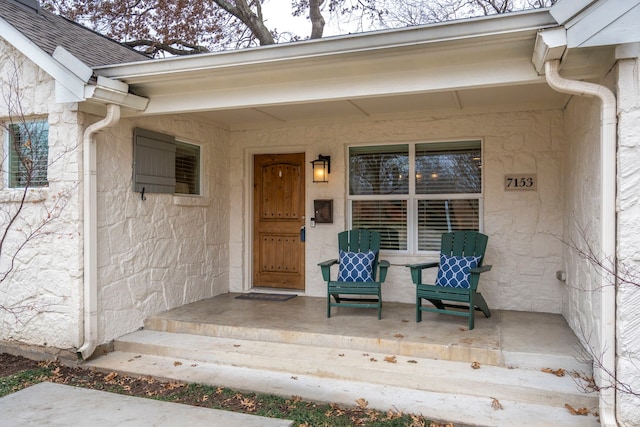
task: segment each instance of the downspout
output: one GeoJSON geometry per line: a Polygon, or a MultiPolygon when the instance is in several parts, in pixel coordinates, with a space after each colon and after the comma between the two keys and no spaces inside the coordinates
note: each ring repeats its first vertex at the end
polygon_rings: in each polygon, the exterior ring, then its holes
{"type": "Polygon", "coordinates": [[[83,136],[83,179],[84,185],[83,190],[84,198],[83,202],[84,252],[84,275],[83,304],[84,334],[83,345],[76,351],[82,359],[88,359],[94,352],[97,346],[98,335],[97,314],[97,189],[96,172],[97,168],[95,135],[99,132],[118,123],[120,116],[120,105],[108,104],[105,118],[87,127],[83,136]]]}
{"type": "Polygon", "coordinates": [[[613,284],[606,274],[601,274],[600,338],[601,370],[603,371],[599,405],[601,426],[616,426],[615,407],[616,401],[615,387],[616,363],[615,355],[616,347],[616,328],[615,324],[617,264],[616,259],[616,149],[617,145],[616,138],[617,115],[616,98],[612,91],[601,85],[562,78],[559,74],[559,60],[555,59],[544,62],[546,80],[550,87],[556,91],[581,96],[595,96],[601,100],[601,143],[600,147],[601,163],[601,232],[602,240],[601,247],[603,263],[611,263],[605,268],[610,268],[613,273],[613,284]],[[612,380],[606,377],[612,375],[612,380]]]}

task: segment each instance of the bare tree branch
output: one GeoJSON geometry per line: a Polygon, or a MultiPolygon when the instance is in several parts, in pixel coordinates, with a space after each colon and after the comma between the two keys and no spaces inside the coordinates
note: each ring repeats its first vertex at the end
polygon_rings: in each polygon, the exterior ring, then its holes
{"type": "MultiPolygon", "coordinates": [[[[1,129],[8,134],[11,142],[1,164],[6,167],[6,171],[19,176],[15,188],[2,188],[0,201],[0,293],[10,296],[11,277],[20,267],[19,255],[38,239],[58,233],[49,226],[61,216],[71,197],[77,182],[65,187],[54,194],[50,194],[51,188],[47,189],[48,196],[43,199],[30,197],[36,186],[48,186],[47,177],[48,168],[74,148],[64,149],[54,156],[49,156],[48,137],[48,125],[46,131],[24,110],[24,96],[20,79],[23,65],[8,58],[10,72],[2,83],[1,92],[9,113],[9,119],[0,123],[1,129]],[[42,170],[43,162],[46,169],[42,170]]],[[[33,304],[14,304],[0,303],[0,310],[10,313],[18,320],[23,312],[40,309],[33,304]]]]}

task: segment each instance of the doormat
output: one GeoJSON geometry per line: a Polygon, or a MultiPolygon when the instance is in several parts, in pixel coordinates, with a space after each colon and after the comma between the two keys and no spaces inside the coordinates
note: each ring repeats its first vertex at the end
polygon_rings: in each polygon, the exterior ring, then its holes
{"type": "Polygon", "coordinates": [[[246,294],[242,294],[234,298],[239,299],[256,300],[271,301],[286,301],[295,297],[297,295],[289,294],[279,294],[257,293],[250,293],[246,294]]]}

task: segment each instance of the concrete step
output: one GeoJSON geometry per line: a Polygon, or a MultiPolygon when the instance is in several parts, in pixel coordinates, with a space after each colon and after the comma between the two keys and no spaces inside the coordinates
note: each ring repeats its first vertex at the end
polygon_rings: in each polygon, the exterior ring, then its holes
{"type": "Polygon", "coordinates": [[[476,370],[468,363],[332,347],[269,342],[141,330],[118,339],[115,343],[115,351],[89,362],[91,366],[101,369],[230,387],[258,392],[281,394],[285,396],[298,395],[306,399],[353,405],[358,398],[365,398],[372,408],[383,410],[393,409],[422,414],[431,418],[481,426],[531,425],[598,426],[595,416],[572,416],[563,405],[568,404],[575,408],[596,409],[597,396],[581,393],[577,378],[561,377],[531,369],[512,369],[481,364],[476,370]],[[493,399],[499,401],[504,410],[492,408],[493,399]]]}
{"type": "Polygon", "coordinates": [[[526,368],[538,370],[545,368],[557,369],[561,368],[568,372],[585,372],[588,376],[591,372],[590,364],[574,355],[561,352],[550,353],[543,350],[536,352],[507,349],[494,345],[489,339],[487,343],[480,341],[471,345],[420,340],[414,340],[401,334],[382,334],[375,336],[361,336],[350,334],[321,333],[314,330],[304,330],[236,325],[203,322],[198,317],[191,321],[167,317],[155,316],[145,320],[145,330],[168,332],[252,341],[306,345],[321,347],[349,349],[364,352],[375,352],[410,357],[417,357],[470,363],[477,362],[483,365],[526,368]]]}

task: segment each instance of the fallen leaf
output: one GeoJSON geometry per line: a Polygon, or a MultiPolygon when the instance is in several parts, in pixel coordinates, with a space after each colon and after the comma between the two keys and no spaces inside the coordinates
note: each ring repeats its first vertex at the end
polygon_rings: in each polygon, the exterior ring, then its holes
{"type": "Polygon", "coordinates": [[[500,402],[495,398],[492,398],[492,403],[491,405],[494,410],[502,410],[504,409],[500,402]]]}
{"type": "Polygon", "coordinates": [[[174,361],[174,366],[181,366],[182,364],[182,362],[178,361],[174,361]]]}
{"type": "Polygon", "coordinates": [[[242,346],[239,344],[235,344],[232,346],[237,347],[235,348],[242,346]]]}
{"type": "Polygon", "coordinates": [[[173,381],[169,382],[164,384],[164,388],[168,390],[173,390],[184,387],[186,385],[183,383],[173,381]]]}
{"type": "Polygon", "coordinates": [[[556,370],[554,370],[550,368],[544,368],[543,367],[542,372],[549,373],[553,374],[559,377],[561,377],[565,376],[565,370],[561,368],[556,370]]]}
{"type": "Polygon", "coordinates": [[[474,361],[471,365],[472,368],[475,369],[480,369],[480,363],[476,361],[474,361]]]}
{"type": "Polygon", "coordinates": [[[392,363],[397,363],[397,361],[396,356],[386,356],[384,359],[385,362],[392,363]]]}
{"type": "Polygon", "coordinates": [[[467,331],[467,328],[461,327],[457,328],[460,330],[458,331],[467,331]]]}
{"type": "Polygon", "coordinates": [[[398,339],[404,338],[404,335],[399,333],[398,333],[393,336],[396,338],[400,338],[398,339]]]}
{"type": "Polygon", "coordinates": [[[299,378],[296,376],[291,376],[291,379],[296,380],[299,378]]]}
{"type": "Polygon", "coordinates": [[[395,411],[391,409],[389,409],[386,414],[386,416],[387,420],[391,420],[402,417],[402,412],[400,411],[395,411]]]}
{"type": "Polygon", "coordinates": [[[377,362],[377,359],[373,357],[372,356],[369,360],[372,362],[377,362]]]}
{"type": "Polygon", "coordinates": [[[341,357],[344,357],[346,355],[342,353],[337,356],[341,357]]]}
{"type": "Polygon", "coordinates": [[[589,410],[586,408],[582,408],[576,409],[571,406],[572,405],[566,404],[565,403],[565,408],[573,415],[580,415],[585,416],[589,414],[589,410]]]}
{"type": "Polygon", "coordinates": [[[411,363],[415,364],[419,363],[415,360],[408,360],[407,363],[411,363]]]}
{"type": "Polygon", "coordinates": [[[404,323],[409,323],[409,320],[405,319],[402,319],[401,322],[404,323]]]}
{"type": "Polygon", "coordinates": [[[367,407],[369,402],[363,398],[360,398],[356,400],[357,405],[361,408],[365,408],[367,407]]]}
{"type": "Polygon", "coordinates": [[[363,357],[364,355],[365,357],[370,355],[367,353],[363,353],[363,357]]]}
{"type": "Polygon", "coordinates": [[[112,372],[105,376],[105,381],[109,382],[113,380],[117,377],[118,374],[116,372],[112,372]]]}
{"type": "Polygon", "coordinates": [[[245,397],[241,399],[240,400],[240,405],[248,411],[250,412],[255,411],[256,405],[256,403],[254,399],[249,397],[245,397]]]}

